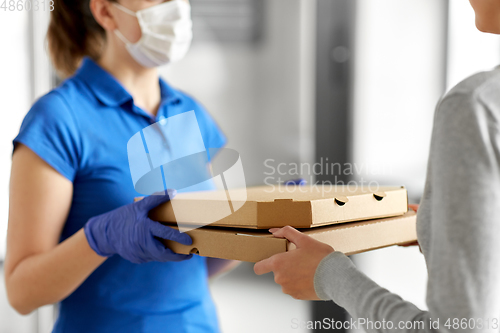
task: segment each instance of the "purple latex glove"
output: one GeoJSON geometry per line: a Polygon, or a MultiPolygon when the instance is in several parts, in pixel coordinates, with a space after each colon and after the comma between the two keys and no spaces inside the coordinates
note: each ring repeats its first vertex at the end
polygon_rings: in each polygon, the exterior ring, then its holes
{"type": "Polygon", "coordinates": [[[303,186],[307,184],[307,181],[305,179],[301,178],[297,179],[295,179],[286,181],[285,180],[284,185],[288,186],[295,185],[303,186]]]}
{"type": "Polygon", "coordinates": [[[177,254],[166,248],[162,242],[154,237],[171,240],[187,245],[191,245],[192,241],[189,235],[161,224],[148,218],[148,214],[151,209],[173,198],[176,192],[169,190],[167,195],[155,195],[149,196],[137,202],[123,206],[107,213],[92,218],[84,225],[84,231],[90,247],[99,255],[108,257],[117,254],[133,263],[143,263],[153,261],[163,262],[172,261],[180,261],[189,259],[193,256],[177,254]]]}

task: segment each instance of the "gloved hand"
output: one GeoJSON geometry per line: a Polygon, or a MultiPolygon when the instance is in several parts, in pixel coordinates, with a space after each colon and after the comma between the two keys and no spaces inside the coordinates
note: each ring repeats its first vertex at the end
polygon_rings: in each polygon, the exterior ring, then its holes
{"type": "Polygon", "coordinates": [[[165,262],[170,261],[179,261],[190,259],[193,255],[186,255],[176,254],[162,244],[156,237],[172,240],[187,245],[191,245],[192,241],[189,235],[161,224],[148,218],[148,212],[153,208],[172,199],[176,192],[169,190],[167,195],[155,195],[149,196],[139,201],[116,209],[107,213],[92,218],[84,225],[84,231],[90,247],[98,254],[105,257],[117,254],[133,263],[143,263],[151,261],[165,262]]]}

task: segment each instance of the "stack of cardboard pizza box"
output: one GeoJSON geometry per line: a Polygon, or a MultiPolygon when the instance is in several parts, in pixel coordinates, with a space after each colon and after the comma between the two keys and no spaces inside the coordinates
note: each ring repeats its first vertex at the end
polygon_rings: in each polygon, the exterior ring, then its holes
{"type": "Polygon", "coordinates": [[[330,244],[334,249],[349,255],[389,246],[407,244],[416,241],[416,214],[408,209],[407,190],[403,187],[371,187],[323,185],[301,186],[265,186],[223,190],[180,193],[172,200],[152,210],[149,216],[154,220],[167,224],[189,234],[194,242],[189,246],[170,241],[164,243],[175,252],[184,254],[195,253],[202,256],[256,262],[276,254],[294,249],[295,245],[286,239],[276,238],[267,229],[281,227],[289,225],[322,242],[330,244]]]}

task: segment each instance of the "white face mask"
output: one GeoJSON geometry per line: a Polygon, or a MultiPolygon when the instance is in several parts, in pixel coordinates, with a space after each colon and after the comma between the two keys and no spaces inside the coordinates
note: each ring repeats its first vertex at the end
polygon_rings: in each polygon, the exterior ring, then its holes
{"type": "Polygon", "coordinates": [[[136,43],[129,42],[117,28],[114,32],[126,45],[127,49],[133,58],[140,64],[145,67],[155,67],[159,66],[182,59],[187,52],[191,44],[192,36],[191,6],[186,1],[180,0],[173,0],[167,2],[134,12],[115,2],[112,2],[118,9],[137,18],[141,28],[142,36],[136,43]]]}

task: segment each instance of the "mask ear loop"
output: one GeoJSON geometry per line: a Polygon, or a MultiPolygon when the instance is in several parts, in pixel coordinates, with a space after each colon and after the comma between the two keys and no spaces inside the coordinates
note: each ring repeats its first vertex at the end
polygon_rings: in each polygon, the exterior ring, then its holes
{"type": "MultiPolygon", "coordinates": [[[[116,2],[111,2],[113,6],[114,6],[125,13],[135,17],[137,17],[136,13],[129,9],[116,2]]],[[[115,29],[114,32],[118,37],[121,41],[127,45],[132,44],[130,41],[128,41],[126,37],[117,29],[115,29]]]]}
{"type": "Polygon", "coordinates": [[[125,36],[117,29],[115,29],[114,32],[117,37],[125,44],[127,45],[132,44],[131,42],[127,40],[125,36]]]}
{"type": "Polygon", "coordinates": [[[136,12],[133,11],[116,2],[112,2],[112,6],[113,4],[115,7],[128,14],[137,17],[136,12]]]}

